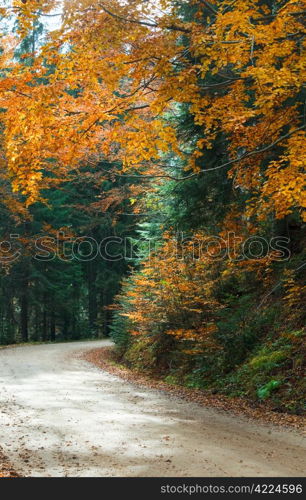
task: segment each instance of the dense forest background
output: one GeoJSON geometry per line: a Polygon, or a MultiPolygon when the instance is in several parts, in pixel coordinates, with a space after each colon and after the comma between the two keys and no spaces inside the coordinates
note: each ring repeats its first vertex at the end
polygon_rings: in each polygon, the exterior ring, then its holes
{"type": "Polygon", "coordinates": [[[117,357],[128,366],[174,383],[271,403],[273,409],[298,413],[305,411],[305,204],[305,25],[305,1],[207,1],[116,2],[41,2],[34,0],[7,2],[0,12],[3,17],[0,90],[1,154],[0,166],[1,216],[0,342],[54,341],[109,336],[115,340],[117,357]]]}

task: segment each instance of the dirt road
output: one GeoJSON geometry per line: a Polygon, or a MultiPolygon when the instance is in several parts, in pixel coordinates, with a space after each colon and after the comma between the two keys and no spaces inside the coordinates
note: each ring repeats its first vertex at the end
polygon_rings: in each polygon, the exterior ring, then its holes
{"type": "Polygon", "coordinates": [[[295,476],[304,475],[306,440],[295,432],[257,423],[213,409],[199,407],[195,404],[172,398],[166,394],[145,388],[141,389],[101,370],[74,355],[78,353],[108,344],[108,341],[87,342],[19,347],[0,350],[0,444],[18,473],[28,476],[240,476],[295,476]]]}

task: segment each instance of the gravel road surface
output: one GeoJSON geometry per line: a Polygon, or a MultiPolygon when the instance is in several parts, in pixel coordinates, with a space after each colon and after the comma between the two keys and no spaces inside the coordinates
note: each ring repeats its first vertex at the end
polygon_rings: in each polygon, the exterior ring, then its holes
{"type": "Polygon", "coordinates": [[[301,476],[305,475],[306,438],[294,431],[257,423],[241,417],[181,400],[152,389],[137,387],[97,368],[77,356],[83,352],[110,344],[107,340],[98,341],[14,347],[0,350],[0,445],[18,473],[27,476],[173,476],[301,476]]]}

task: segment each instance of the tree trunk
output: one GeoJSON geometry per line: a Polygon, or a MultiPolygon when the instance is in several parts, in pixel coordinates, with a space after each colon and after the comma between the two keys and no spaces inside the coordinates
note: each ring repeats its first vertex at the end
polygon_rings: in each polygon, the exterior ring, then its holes
{"type": "Polygon", "coordinates": [[[51,341],[55,341],[56,335],[55,315],[55,312],[53,306],[51,310],[50,323],[50,339],[51,341]]]}
{"type": "Polygon", "coordinates": [[[47,329],[47,298],[45,292],[43,295],[43,309],[42,328],[42,340],[46,342],[48,334],[47,329]]]}
{"type": "Polygon", "coordinates": [[[28,290],[28,282],[26,277],[23,281],[22,287],[21,300],[21,314],[20,318],[21,324],[21,335],[23,343],[28,341],[28,294],[27,296],[28,290]]]}
{"type": "Polygon", "coordinates": [[[88,310],[89,328],[91,336],[95,336],[97,332],[97,294],[96,285],[97,271],[94,260],[93,261],[88,262],[88,310]]]}

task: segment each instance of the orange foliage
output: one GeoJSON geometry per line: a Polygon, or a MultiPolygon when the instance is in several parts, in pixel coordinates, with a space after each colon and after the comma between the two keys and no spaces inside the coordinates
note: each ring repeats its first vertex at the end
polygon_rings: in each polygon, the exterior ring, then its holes
{"type": "MultiPolygon", "coordinates": [[[[301,92],[305,76],[305,62],[301,54],[305,44],[303,16],[306,0],[288,0],[275,12],[254,0],[215,1],[208,20],[206,2],[189,1],[189,6],[196,11],[191,21],[183,21],[172,0],[160,0],[158,6],[141,0],[121,1],[68,0],[64,2],[62,27],[50,33],[45,44],[37,50],[31,67],[13,59],[14,49],[31,29],[40,12],[49,13],[58,4],[54,1],[13,0],[10,7],[1,10],[2,16],[14,11],[20,20],[17,36],[2,36],[0,95],[1,118],[3,133],[1,167],[11,179],[13,190],[26,196],[28,206],[39,199],[41,190],[61,183],[77,173],[80,166],[106,160],[115,164],[113,175],[138,175],[145,180],[171,177],[164,160],[167,153],[182,162],[188,177],[206,173],[206,156],[218,135],[228,138],[227,160],[212,169],[227,168],[234,186],[253,194],[242,223],[235,207],[224,221],[224,231],[253,234],[256,230],[249,221],[251,216],[263,221],[272,211],[277,218],[282,218],[297,208],[305,219],[305,120],[300,114],[301,92]],[[168,119],[181,104],[188,104],[195,122],[203,131],[193,150],[186,150],[184,140],[177,132],[175,123],[168,119]],[[208,75],[212,83],[206,84],[208,75]]],[[[181,259],[173,252],[171,236],[165,235],[165,243],[145,264],[143,271],[135,276],[133,286],[128,295],[134,311],[127,314],[134,324],[133,334],[148,333],[156,327],[156,317],[170,336],[197,344],[208,342],[214,329],[213,314],[220,306],[211,293],[219,270],[217,261],[212,264],[206,256],[196,259],[192,258],[193,248],[186,247],[186,253],[181,259]]],[[[272,261],[269,257],[256,263],[247,261],[229,264],[223,273],[235,273],[238,266],[263,274],[272,261]]],[[[121,201],[122,192],[114,190],[95,207],[109,207],[121,201]]],[[[217,246],[209,248],[212,253],[220,251],[217,246]]]]}
{"type": "Polygon", "coordinates": [[[305,209],[304,173],[305,155],[303,146],[305,125],[298,111],[298,99],[305,77],[305,65],[301,54],[306,40],[300,37],[304,29],[301,12],[305,9],[305,0],[287,2],[274,14],[265,6],[250,0],[216,1],[209,21],[204,22],[205,2],[190,2],[190,7],[196,6],[197,12],[192,21],[183,23],[170,0],[161,0],[156,8],[151,2],[136,0],[125,3],[114,0],[97,1],[71,0],[64,3],[62,27],[50,34],[47,43],[39,50],[31,67],[15,62],[11,56],[14,45],[29,31],[39,11],[47,14],[57,5],[55,1],[14,0],[4,14],[14,11],[19,17],[20,31],[15,40],[11,37],[2,37],[1,68],[7,70],[0,83],[0,106],[6,110],[2,116],[5,138],[3,147],[14,190],[26,194],[29,205],[37,200],[41,189],[60,182],[91,157],[93,162],[105,158],[119,162],[118,172],[131,170],[152,176],[168,175],[158,164],[166,151],[183,159],[187,169],[199,174],[198,158],[205,162],[205,152],[210,149],[217,134],[222,133],[230,137],[229,154],[230,162],[222,168],[230,168],[229,175],[233,177],[235,186],[254,192],[256,196],[249,208],[250,214],[258,213],[263,219],[272,209],[279,219],[296,208],[305,209]],[[174,114],[177,103],[188,103],[198,125],[203,128],[203,137],[191,154],[186,154],[174,126],[165,119],[165,110],[174,114]],[[218,77],[218,83],[205,86],[202,82],[209,73],[218,77]],[[282,146],[284,153],[275,159],[272,152],[275,145],[282,146]],[[188,40],[188,50],[181,42],[183,34],[188,40]],[[261,171],[265,162],[265,174],[261,171]]]}

